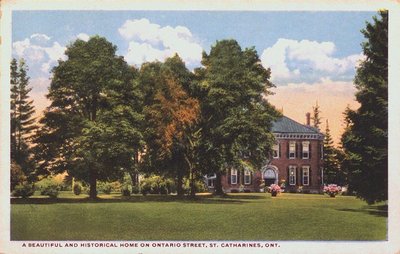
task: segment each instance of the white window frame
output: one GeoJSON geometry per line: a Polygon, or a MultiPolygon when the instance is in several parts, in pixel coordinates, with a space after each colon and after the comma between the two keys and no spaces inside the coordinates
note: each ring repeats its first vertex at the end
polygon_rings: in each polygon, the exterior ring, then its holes
{"type": "Polygon", "coordinates": [[[250,170],[246,169],[245,168],[244,175],[244,184],[246,185],[250,185],[251,183],[251,174],[250,170]]]}
{"type": "Polygon", "coordinates": [[[238,180],[237,182],[238,178],[238,174],[236,173],[238,173],[237,169],[231,169],[231,184],[237,184],[238,180]],[[236,179],[235,180],[235,181],[232,180],[236,179]]]}
{"type": "Polygon", "coordinates": [[[295,159],[296,157],[296,142],[294,141],[289,141],[289,159],[295,159]],[[294,154],[293,155],[293,156],[290,155],[294,154]]]}
{"type": "Polygon", "coordinates": [[[310,182],[310,166],[303,166],[302,169],[302,184],[305,186],[309,186],[310,182]],[[305,179],[307,176],[307,183],[305,183],[305,179]]]}
{"type": "Polygon", "coordinates": [[[207,181],[207,186],[210,188],[214,188],[214,184],[215,180],[214,178],[208,178],[207,181]]]}
{"type": "Polygon", "coordinates": [[[309,154],[310,156],[310,142],[308,141],[303,141],[302,144],[302,158],[304,159],[308,159],[310,158],[309,154]],[[307,154],[306,155],[306,156],[303,155],[307,154]]]}
{"type": "Polygon", "coordinates": [[[273,147],[273,158],[279,158],[280,156],[280,143],[278,142],[274,144],[273,147]]]}
{"type": "Polygon", "coordinates": [[[296,185],[296,166],[289,166],[289,185],[293,186],[296,185]]]}

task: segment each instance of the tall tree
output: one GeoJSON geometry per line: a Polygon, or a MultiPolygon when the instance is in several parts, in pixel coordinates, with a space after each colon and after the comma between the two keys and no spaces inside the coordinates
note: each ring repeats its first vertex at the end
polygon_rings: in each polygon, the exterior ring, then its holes
{"type": "Polygon", "coordinates": [[[59,61],[57,66],[53,69],[53,76],[47,97],[52,101],[41,121],[42,127],[36,138],[36,152],[42,173],[50,172],[57,173],[67,171],[69,175],[88,182],[90,186],[90,198],[96,198],[97,194],[96,186],[97,180],[111,180],[119,178],[135,164],[135,155],[143,149],[142,135],[140,125],[143,121],[143,116],[140,111],[141,107],[141,96],[138,92],[137,84],[133,82],[136,72],[133,68],[129,67],[122,57],[116,56],[116,47],[102,37],[94,36],[87,41],[77,40],[67,47],[66,54],[69,60],[59,61]]]}
{"type": "Polygon", "coordinates": [[[202,124],[202,137],[200,147],[201,151],[199,154],[202,168],[207,169],[212,173],[216,173],[216,194],[222,194],[221,176],[229,166],[241,169],[245,163],[259,169],[268,159],[274,139],[270,130],[274,117],[278,115],[277,111],[264,99],[273,85],[269,80],[271,71],[263,68],[256,51],[252,48],[242,50],[236,40],[223,40],[216,43],[211,49],[210,54],[203,53],[202,63],[204,67],[196,72],[201,80],[198,84],[201,98],[202,124]]]}
{"type": "Polygon", "coordinates": [[[11,159],[20,166],[23,172],[28,176],[34,171],[34,167],[29,146],[30,140],[32,133],[35,128],[35,119],[33,115],[35,112],[32,99],[31,101],[29,94],[32,89],[29,85],[29,78],[27,74],[27,67],[24,60],[22,58],[18,63],[16,59],[12,59],[10,68],[11,76],[10,84],[11,82],[10,109],[10,122],[11,128],[10,133],[11,159]]]}
{"type": "Polygon", "coordinates": [[[140,79],[143,83],[143,88],[146,89],[144,97],[148,99],[145,107],[147,127],[147,149],[145,157],[148,169],[166,175],[176,177],[178,195],[183,195],[182,183],[185,176],[194,180],[196,168],[196,156],[194,156],[197,136],[195,134],[199,111],[199,102],[194,98],[190,96],[189,88],[193,76],[187,69],[180,57],[176,55],[173,57],[169,58],[163,63],[153,63],[142,66],[140,79]],[[152,88],[148,88],[149,81],[152,85],[152,88]],[[150,79],[149,72],[153,74],[150,79]]]}
{"type": "Polygon", "coordinates": [[[323,148],[324,154],[324,183],[331,184],[336,183],[334,184],[338,184],[338,181],[340,166],[338,158],[338,150],[339,149],[335,148],[334,143],[332,137],[330,133],[329,123],[327,119],[326,121],[326,126],[324,142],[324,150],[323,148]]]}
{"type": "Polygon", "coordinates": [[[314,127],[319,130],[320,128],[320,126],[322,119],[320,115],[321,112],[320,107],[318,104],[318,102],[317,100],[315,107],[313,105],[313,114],[311,118],[313,121],[313,127],[314,127]]]}
{"type": "Polygon", "coordinates": [[[361,104],[360,108],[356,110],[348,110],[346,116],[349,122],[349,126],[342,138],[343,147],[350,161],[351,167],[349,174],[350,182],[350,187],[356,192],[358,197],[363,199],[370,203],[387,200],[388,194],[388,11],[380,11],[379,17],[373,17],[373,23],[367,23],[366,28],[361,31],[367,40],[362,45],[364,54],[367,58],[359,64],[354,82],[357,88],[356,97],[357,101],[361,104]]]}

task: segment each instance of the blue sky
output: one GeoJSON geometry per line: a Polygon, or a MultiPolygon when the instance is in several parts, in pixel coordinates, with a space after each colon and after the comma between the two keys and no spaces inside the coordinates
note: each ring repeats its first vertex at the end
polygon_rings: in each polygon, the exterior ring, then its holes
{"type": "MultiPolygon", "coordinates": [[[[360,30],[364,28],[367,21],[371,22],[375,12],[346,11],[228,11],[12,11],[12,30],[13,56],[26,59],[33,88],[32,92],[38,108],[42,109],[46,102],[44,98],[49,82],[51,68],[56,65],[58,59],[66,59],[64,52],[66,46],[78,38],[86,40],[91,36],[97,34],[105,37],[119,48],[116,54],[123,55],[128,63],[138,66],[145,61],[163,60],[177,52],[191,70],[200,65],[202,50],[209,52],[210,47],[218,40],[227,39],[236,39],[242,47],[255,47],[265,68],[272,68],[272,81],[278,86],[275,90],[276,95],[269,99],[279,108],[283,108],[286,114],[299,121],[303,119],[304,112],[318,101],[329,119],[340,118],[345,106],[354,104],[354,86],[352,82],[358,62],[363,59],[361,44],[364,40],[360,30]],[[330,113],[333,104],[337,113],[330,113]]],[[[340,129],[340,119],[336,124],[330,124],[340,129]]]]}

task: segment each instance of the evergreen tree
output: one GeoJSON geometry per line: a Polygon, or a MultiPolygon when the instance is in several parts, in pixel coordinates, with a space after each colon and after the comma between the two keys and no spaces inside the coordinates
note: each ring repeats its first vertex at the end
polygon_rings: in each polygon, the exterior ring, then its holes
{"type": "Polygon", "coordinates": [[[313,116],[311,118],[313,121],[313,127],[314,127],[319,130],[320,129],[320,125],[322,122],[321,123],[322,118],[320,116],[320,112],[321,114],[320,108],[318,104],[318,102],[317,100],[315,108],[313,105],[313,116]]]}
{"type": "Polygon", "coordinates": [[[348,159],[350,188],[355,191],[358,197],[363,199],[370,203],[387,200],[388,194],[388,11],[380,11],[380,18],[374,17],[372,23],[367,23],[366,27],[362,32],[364,36],[367,40],[362,44],[364,54],[366,58],[360,65],[357,70],[356,76],[354,81],[357,89],[356,96],[357,101],[361,104],[360,108],[356,110],[349,110],[345,113],[349,123],[349,126],[342,138],[343,147],[348,159]]]}
{"type": "Polygon", "coordinates": [[[338,158],[338,149],[335,148],[333,140],[330,133],[329,123],[327,119],[326,122],[326,126],[324,142],[324,183],[329,184],[338,184],[339,172],[340,166],[338,158]]]}
{"type": "Polygon", "coordinates": [[[16,58],[11,61],[10,72],[11,78],[10,82],[11,86],[10,105],[10,137],[11,159],[13,161],[20,166],[25,175],[29,176],[29,180],[32,180],[33,175],[31,175],[34,170],[34,165],[31,156],[31,151],[29,147],[30,139],[35,128],[35,120],[33,116],[35,112],[33,104],[33,100],[30,100],[29,93],[33,89],[29,87],[29,78],[27,75],[27,67],[23,59],[20,60],[18,65],[16,58]]]}

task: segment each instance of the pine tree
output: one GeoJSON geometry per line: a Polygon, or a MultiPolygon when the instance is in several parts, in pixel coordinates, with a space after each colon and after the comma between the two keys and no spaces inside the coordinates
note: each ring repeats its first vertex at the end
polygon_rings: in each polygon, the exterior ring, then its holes
{"type": "Polygon", "coordinates": [[[337,156],[337,150],[334,146],[334,143],[330,133],[329,123],[327,119],[326,121],[326,126],[324,144],[324,183],[330,184],[335,183],[337,183],[338,177],[337,175],[339,170],[339,162],[337,156]]]}
{"type": "Polygon", "coordinates": [[[11,62],[10,72],[11,70],[11,77],[10,84],[11,82],[10,109],[10,120],[11,128],[10,132],[11,140],[10,147],[11,145],[11,159],[20,166],[25,174],[28,175],[32,173],[34,169],[33,162],[31,158],[31,152],[29,146],[30,139],[35,128],[35,119],[33,115],[35,112],[32,99],[31,101],[29,95],[32,89],[29,85],[29,78],[27,74],[27,66],[22,58],[17,65],[17,59],[13,59],[11,62]]]}
{"type": "Polygon", "coordinates": [[[380,18],[374,17],[374,23],[367,23],[366,27],[362,32],[367,41],[362,44],[363,48],[363,52],[366,57],[357,70],[355,81],[357,90],[356,95],[356,99],[361,104],[360,108],[354,111],[349,109],[346,113],[346,117],[350,125],[342,137],[343,148],[347,155],[349,168],[349,187],[356,192],[357,196],[365,200],[370,203],[387,200],[388,196],[388,11],[380,11],[380,18]]]}
{"type": "Polygon", "coordinates": [[[313,116],[311,118],[313,121],[313,127],[317,128],[315,129],[319,129],[320,125],[322,122],[321,123],[322,118],[320,116],[321,111],[317,100],[315,108],[313,105],[313,116]]]}

